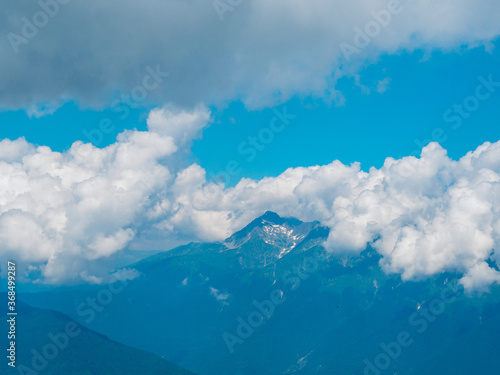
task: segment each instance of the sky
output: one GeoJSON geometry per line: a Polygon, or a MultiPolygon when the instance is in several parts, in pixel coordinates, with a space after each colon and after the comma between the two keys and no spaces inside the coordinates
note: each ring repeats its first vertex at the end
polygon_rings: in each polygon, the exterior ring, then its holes
{"type": "MultiPolygon", "coordinates": [[[[347,165],[358,160],[366,171],[372,166],[379,168],[387,157],[401,157],[420,151],[429,141],[437,141],[448,150],[449,155],[456,160],[486,141],[494,142],[500,138],[498,125],[500,94],[482,102],[479,108],[463,121],[463,126],[453,130],[454,122],[446,122],[442,116],[455,104],[462,104],[466,97],[474,93],[479,77],[500,77],[500,53],[497,48],[489,52],[482,47],[445,53],[435,52],[428,58],[421,49],[406,55],[384,56],[359,72],[359,82],[354,78],[345,78],[338,86],[346,100],[343,104],[327,103],[321,98],[297,96],[283,103],[256,110],[247,109],[239,99],[220,107],[211,107],[214,121],[192,148],[192,158],[214,176],[225,169],[228,161],[235,160],[242,166],[241,175],[228,182],[234,186],[241,177],[260,178],[277,175],[290,167],[322,165],[338,159],[347,165]],[[260,130],[266,127],[274,114],[271,110],[284,108],[296,117],[284,132],[279,133],[251,162],[238,152],[238,146],[252,136],[258,136],[260,130]],[[379,82],[385,82],[383,92],[377,91],[379,82]],[[443,129],[444,135],[433,134],[434,129],[443,129]]],[[[118,134],[127,129],[147,130],[146,119],[151,107],[131,108],[128,116],[124,118],[110,109],[98,110],[80,107],[73,101],[64,105],[53,114],[40,117],[30,116],[23,110],[0,112],[1,138],[16,139],[23,136],[31,143],[48,146],[57,151],[67,150],[76,141],[91,142],[99,148],[114,143],[118,134]],[[108,132],[91,133],[104,118],[113,121],[113,130],[108,132]]],[[[493,43],[496,47],[499,41],[494,39],[493,43]]]]}
{"type": "Polygon", "coordinates": [[[304,220],[319,220],[333,229],[326,246],[333,254],[358,254],[369,244],[383,255],[382,268],[409,280],[449,271],[463,273],[463,285],[478,290],[500,280],[496,261],[500,260],[500,147],[499,142],[500,88],[500,5],[494,1],[362,1],[355,5],[340,1],[313,0],[233,2],[215,1],[118,1],[47,0],[37,3],[22,1],[6,4],[0,12],[0,204],[0,258],[14,257],[25,263],[25,277],[45,283],[104,282],[112,270],[102,266],[107,258],[125,249],[164,250],[191,241],[220,241],[268,209],[304,220]]]}

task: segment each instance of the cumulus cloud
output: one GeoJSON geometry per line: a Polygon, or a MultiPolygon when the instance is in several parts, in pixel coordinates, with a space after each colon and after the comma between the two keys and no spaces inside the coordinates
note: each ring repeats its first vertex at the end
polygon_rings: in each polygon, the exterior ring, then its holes
{"type": "Polygon", "coordinates": [[[388,273],[398,273],[406,280],[413,280],[448,271],[464,273],[463,285],[473,288],[499,281],[500,273],[487,265],[486,260],[499,262],[499,241],[500,143],[492,144],[486,143],[457,162],[448,158],[444,149],[434,142],[422,150],[421,158],[407,157],[400,160],[388,159],[380,170],[373,168],[367,173],[360,171],[359,165],[346,166],[336,162],[326,166],[303,169],[292,169],[275,179],[269,179],[257,182],[245,181],[227,192],[230,201],[238,201],[243,197],[257,197],[257,204],[262,203],[285,215],[292,215],[307,220],[318,219],[331,227],[331,234],[325,246],[332,252],[357,254],[369,244],[383,256],[381,265],[388,273]]]}
{"type": "Polygon", "coordinates": [[[202,108],[188,112],[171,108],[152,110],[148,119],[149,131],[127,131],[119,135],[117,142],[103,149],[77,142],[66,152],[57,153],[44,146],[36,147],[22,139],[0,142],[0,252],[2,258],[13,257],[30,264],[29,270],[45,282],[60,282],[68,280],[103,281],[104,269],[94,266],[111,255],[127,247],[146,248],[152,240],[162,244],[164,249],[182,242],[222,240],[268,210],[307,221],[318,220],[332,229],[325,246],[333,254],[358,254],[369,245],[382,255],[381,265],[386,272],[400,274],[404,280],[416,280],[444,272],[457,272],[463,275],[462,283],[468,289],[483,289],[500,280],[500,273],[497,269],[500,259],[500,143],[486,143],[457,161],[451,160],[444,149],[434,142],[424,148],[420,157],[388,158],[380,169],[371,168],[368,172],[361,171],[359,164],[345,165],[336,160],[328,165],[289,169],[277,177],[257,181],[244,178],[234,187],[227,188],[222,184],[207,180],[205,170],[196,164],[185,166],[175,157],[210,120],[210,112],[202,108]]]}
{"type": "Polygon", "coordinates": [[[407,157],[397,161],[389,157],[382,168],[363,172],[358,164],[347,166],[337,161],[325,166],[289,169],[280,176],[257,181],[242,179],[236,187],[227,189],[220,185],[202,182],[202,171],[197,165],[184,172],[196,175],[191,190],[185,190],[174,215],[165,219],[161,224],[165,228],[180,223],[192,230],[192,234],[210,240],[223,238],[269,208],[285,216],[294,216],[304,220],[319,220],[332,229],[325,247],[334,254],[358,254],[370,245],[383,256],[381,265],[386,272],[400,274],[404,280],[416,280],[444,272],[457,272],[464,275],[462,282],[466,288],[480,289],[500,280],[500,274],[496,267],[487,264],[497,264],[500,259],[500,217],[499,213],[500,181],[500,143],[486,143],[457,162],[448,158],[445,150],[435,143],[423,148],[421,158],[407,157]]]}
{"type": "MultiPolygon", "coordinates": [[[[55,282],[74,276],[87,280],[99,280],[84,272],[87,261],[102,259],[126,247],[136,234],[138,226],[146,212],[152,211],[167,187],[174,182],[174,176],[167,164],[174,164],[173,156],[187,140],[185,136],[170,132],[169,123],[176,125],[185,121],[183,110],[175,113],[168,112],[168,124],[156,123],[152,126],[157,132],[127,131],[119,135],[116,143],[102,149],[76,141],[69,150],[63,153],[55,152],[44,146],[36,147],[21,139],[15,141],[3,140],[0,144],[0,249],[3,256],[10,256],[25,262],[40,262],[43,276],[49,282],[55,282]]],[[[207,121],[206,112],[201,109],[190,114],[189,120],[194,128],[199,126],[201,119],[207,121]]]]}
{"type": "Polygon", "coordinates": [[[203,106],[198,106],[194,111],[187,111],[170,105],[152,110],[149,114],[147,121],[149,131],[163,135],[172,137],[175,141],[176,145],[183,146],[189,145],[192,140],[201,136],[201,130],[206,126],[210,119],[210,113],[207,108],[203,106]]]}
{"type": "MultiPolygon", "coordinates": [[[[219,104],[228,100],[241,99],[250,107],[264,106],[285,100],[292,96],[313,94],[331,100],[341,100],[342,96],[334,89],[336,78],[356,74],[362,65],[382,55],[420,48],[429,51],[481,46],[491,47],[491,43],[500,33],[500,4],[495,0],[466,1],[446,0],[402,1],[398,7],[393,0],[365,0],[354,2],[335,0],[258,0],[237,2],[215,1],[150,0],[144,3],[130,0],[88,1],[42,0],[43,8],[37,1],[21,0],[5,2],[0,11],[0,71],[9,73],[0,76],[0,107],[14,109],[23,108],[36,117],[51,112],[64,101],[75,100],[84,106],[105,107],[126,95],[131,96],[137,86],[144,85],[148,67],[170,73],[157,87],[147,92],[147,99],[135,100],[134,104],[149,103],[160,105],[168,101],[181,106],[194,106],[198,103],[219,104]],[[388,22],[376,15],[388,8],[390,3],[397,10],[388,22]],[[365,32],[371,21],[371,36],[356,44],[358,29],[365,32]],[[341,47],[342,42],[353,46],[357,52],[348,55],[341,47]],[[221,15],[214,5],[223,2],[228,10],[221,15]],[[380,30],[372,25],[376,17],[382,20],[380,30]],[[42,13],[49,14],[46,23],[42,13]]],[[[377,88],[383,91],[385,83],[377,88]]]]}

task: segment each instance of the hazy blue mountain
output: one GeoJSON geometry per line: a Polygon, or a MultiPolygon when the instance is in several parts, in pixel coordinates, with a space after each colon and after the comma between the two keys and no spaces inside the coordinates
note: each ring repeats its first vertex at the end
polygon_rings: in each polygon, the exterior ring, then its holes
{"type": "MultiPolygon", "coordinates": [[[[3,362],[1,368],[7,368],[6,374],[14,374],[35,375],[39,373],[49,375],[119,375],[156,374],[187,375],[192,373],[162,359],[156,355],[112,341],[106,337],[76,323],[69,317],[59,312],[45,309],[34,308],[18,301],[17,305],[16,360],[16,368],[7,367],[3,362]]],[[[9,348],[6,335],[2,339],[2,348],[9,348]]],[[[2,332],[7,332],[6,320],[2,319],[2,332]]],[[[1,294],[1,301],[6,301],[5,294],[1,294]]]]}
{"type": "Polygon", "coordinates": [[[317,222],[305,223],[293,218],[282,218],[271,212],[267,213],[221,243],[194,243],[161,253],[132,265],[141,275],[126,285],[121,292],[113,294],[111,302],[92,307],[90,301],[106,294],[105,287],[76,287],[64,290],[22,295],[24,299],[34,305],[63,311],[79,322],[120,342],[152,352],[199,374],[376,374],[468,374],[480,360],[481,374],[498,374],[500,358],[495,352],[499,343],[500,291],[498,287],[482,297],[464,297],[460,287],[453,287],[456,275],[447,274],[419,282],[402,282],[398,276],[386,276],[379,267],[379,256],[369,248],[358,257],[327,256],[322,244],[330,231],[317,222]],[[449,302],[433,303],[444,297],[449,302]]]}

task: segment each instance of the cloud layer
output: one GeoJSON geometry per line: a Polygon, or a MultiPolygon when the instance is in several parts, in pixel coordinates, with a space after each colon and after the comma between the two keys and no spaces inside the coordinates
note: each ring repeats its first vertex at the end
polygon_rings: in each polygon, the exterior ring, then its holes
{"type": "Polygon", "coordinates": [[[296,94],[321,96],[329,100],[339,99],[334,87],[337,78],[345,74],[354,74],[363,65],[385,54],[420,48],[429,51],[488,45],[500,32],[500,7],[497,0],[464,1],[442,0],[397,1],[393,0],[365,0],[354,2],[335,0],[214,0],[152,0],[140,2],[130,0],[88,1],[76,0],[6,1],[0,12],[0,71],[8,73],[0,76],[0,108],[23,108],[36,115],[49,113],[63,101],[73,99],[85,106],[100,107],[118,106],[117,100],[126,100],[123,95],[135,97],[135,104],[171,102],[183,106],[192,106],[198,103],[219,104],[228,100],[241,99],[250,107],[264,106],[286,100],[296,94]],[[147,99],[135,89],[143,84],[148,67],[170,73],[160,85],[147,93],[147,99]],[[345,43],[353,46],[357,52],[345,54],[345,43]],[[358,35],[358,29],[369,34],[363,38],[358,35]],[[395,9],[388,17],[386,10],[395,9]]]}
{"type": "Polygon", "coordinates": [[[415,280],[446,271],[464,274],[462,281],[468,289],[482,289],[494,282],[500,282],[500,273],[494,268],[500,261],[500,143],[486,143],[456,162],[448,158],[445,150],[435,143],[423,148],[421,158],[387,159],[382,168],[363,172],[358,164],[348,166],[336,161],[328,165],[289,169],[279,176],[258,181],[243,179],[232,189],[206,180],[205,171],[198,165],[183,166],[178,157],[209,121],[210,113],[203,108],[188,112],[167,107],[151,111],[148,121],[149,132],[128,131],[121,134],[115,143],[103,149],[77,142],[65,153],[52,152],[48,147],[36,147],[22,139],[0,141],[0,254],[2,258],[13,257],[31,264],[42,280],[53,282],[84,280],[97,283],[102,276],[93,265],[127,246],[147,248],[151,242],[162,243],[165,249],[180,242],[222,240],[267,210],[273,210],[284,216],[293,216],[303,220],[318,220],[332,228],[326,247],[335,254],[358,254],[369,244],[383,256],[381,265],[386,272],[401,274],[404,280],[415,280]]]}
{"type": "Polygon", "coordinates": [[[0,144],[0,249],[2,255],[29,262],[41,262],[45,280],[55,282],[75,276],[89,281],[96,280],[85,273],[85,261],[91,261],[106,257],[125,247],[136,234],[146,215],[152,215],[159,198],[173,182],[175,177],[168,166],[178,164],[173,154],[181,152],[187,144],[186,134],[195,137],[201,123],[205,126],[208,120],[208,112],[202,109],[189,113],[165,109],[160,112],[169,123],[164,126],[156,121],[155,111],[151,114],[152,128],[158,132],[127,131],[119,135],[117,142],[103,149],[79,142],[74,143],[70,149],[64,153],[54,152],[47,147],[36,147],[21,139],[15,141],[3,140],[0,144]],[[184,125],[183,131],[177,128],[184,125]]]}

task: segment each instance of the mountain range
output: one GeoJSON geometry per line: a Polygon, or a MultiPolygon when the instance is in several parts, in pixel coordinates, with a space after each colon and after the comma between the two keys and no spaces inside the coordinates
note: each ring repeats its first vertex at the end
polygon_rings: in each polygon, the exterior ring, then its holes
{"type": "MultiPolygon", "coordinates": [[[[159,356],[118,343],[77,323],[65,314],[56,311],[31,307],[21,302],[17,302],[16,353],[15,368],[7,367],[7,374],[34,375],[38,374],[55,375],[69,374],[74,375],[129,375],[143,374],[188,375],[192,373],[162,359],[159,356]]],[[[1,324],[3,333],[7,331],[6,319],[1,324]]],[[[2,347],[10,348],[5,335],[2,347]]],[[[2,293],[1,300],[6,300],[6,296],[2,293]]]]}
{"type": "Polygon", "coordinates": [[[293,218],[283,218],[272,212],[267,212],[224,241],[212,243],[193,243],[160,253],[128,266],[138,277],[106,286],[78,286],[39,293],[23,293],[19,298],[37,308],[47,308],[62,312],[78,323],[125,345],[152,353],[200,375],[231,374],[370,374],[469,374],[479,367],[482,374],[497,374],[500,363],[496,350],[500,344],[500,290],[497,286],[486,296],[466,296],[456,280],[459,275],[445,274],[417,282],[402,282],[399,276],[385,274],[379,266],[380,256],[369,246],[361,255],[351,257],[329,254],[322,245],[330,232],[318,222],[302,222],[293,218]]]}

